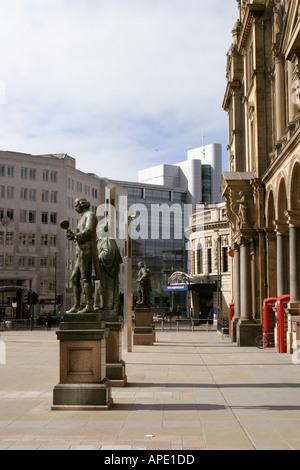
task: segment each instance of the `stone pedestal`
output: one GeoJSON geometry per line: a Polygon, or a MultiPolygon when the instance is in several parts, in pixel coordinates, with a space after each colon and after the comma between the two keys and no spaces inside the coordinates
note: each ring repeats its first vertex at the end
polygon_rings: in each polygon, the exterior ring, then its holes
{"type": "Polygon", "coordinates": [[[238,320],[233,318],[231,321],[231,342],[233,343],[237,341],[236,337],[237,337],[236,331],[237,327],[237,324],[238,320]]]}
{"type": "Polygon", "coordinates": [[[135,310],[136,325],[133,332],[133,345],[152,345],[155,341],[155,331],[153,321],[153,308],[147,307],[138,306],[135,310]]]}
{"type": "Polygon", "coordinates": [[[254,341],[257,336],[261,334],[262,331],[261,324],[249,323],[242,323],[238,322],[236,326],[236,336],[237,346],[241,347],[250,346],[254,346],[254,341]]]}
{"type": "Polygon", "coordinates": [[[125,363],[122,359],[122,333],[123,325],[119,318],[114,311],[101,310],[101,317],[105,322],[105,326],[107,330],[106,345],[106,376],[110,381],[112,386],[121,387],[126,386],[127,382],[126,369],[125,363]]]}
{"type": "Polygon", "coordinates": [[[111,395],[111,384],[106,375],[106,336],[105,323],[101,319],[101,315],[92,313],[84,314],[66,314],[57,333],[57,337],[60,342],[60,380],[53,390],[53,410],[102,410],[110,408],[113,402],[111,395]]]}

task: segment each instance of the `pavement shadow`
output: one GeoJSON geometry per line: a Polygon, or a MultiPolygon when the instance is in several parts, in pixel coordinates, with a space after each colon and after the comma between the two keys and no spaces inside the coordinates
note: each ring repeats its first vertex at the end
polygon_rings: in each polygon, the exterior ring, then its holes
{"type": "Polygon", "coordinates": [[[115,402],[112,409],[119,411],[138,411],[142,410],[157,411],[197,411],[201,410],[210,411],[215,411],[226,410],[228,407],[224,405],[208,404],[186,403],[136,403],[119,403],[115,402]]]}
{"type": "Polygon", "coordinates": [[[126,388],[164,388],[168,389],[193,388],[219,388],[251,388],[258,389],[256,388],[271,389],[300,388],[300,383],[228,383],[224,384],[212,383],[165,383],[161,382],[157,383],[147,382],[128,382],[126,388]]]}
{"type": "Polygon", "coordinates": [[[137,402],[131,403],[119,403],[115,402],[112,409],[118,411],[192,411],[214,411],[237,410],[255,410],[256,412],[269,411],[300,411],[300,405],[272,405],[268,404],[262,405],[224,405],[212,404],[190,403],[180,403],[176,402],[170,403],[141,403],[137,402]]]}

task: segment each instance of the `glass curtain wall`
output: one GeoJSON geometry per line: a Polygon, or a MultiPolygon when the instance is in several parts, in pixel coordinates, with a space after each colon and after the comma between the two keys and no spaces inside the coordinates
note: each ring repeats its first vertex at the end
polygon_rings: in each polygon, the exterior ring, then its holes
{"type": "Polygon", "coordinates": [[[176,315],[178,304],[183,315],[186,310],[186,294],[180,292],[172,294],[164,291],[164,286],[168,285],[168,278],[176,271],[187,272],[187,260],[188,254],[186,248],[186,241],[184,235],[184,206],[186,202],[186,193],[166,190],[143,187],[134,188],[128,188],[128,204],[129,210],[132,206],[136,208],[140,205],[144,209],[141,211],[135,211],[136,218],[142,226],[147,228],[146,235],[144,230],[142,237],[132,240],[133,289],[133,295],[137,295],[137,286],[135,281],[138,274],[138,263],[142,262],[151,270],[152,290],[152,302],[155,307],[155,311],[159,313],[160,309],[173,309],[176,315]],[[177,208],[177,211],[169,210],[156,214],[153,205],[159,205],[161,210],[164,203],[169,208],[177,208]],[[181,223],[182,238],[178,238],[178,228],[181,223]],[[181,220],[178,219],[181,213],[181,220]]]}

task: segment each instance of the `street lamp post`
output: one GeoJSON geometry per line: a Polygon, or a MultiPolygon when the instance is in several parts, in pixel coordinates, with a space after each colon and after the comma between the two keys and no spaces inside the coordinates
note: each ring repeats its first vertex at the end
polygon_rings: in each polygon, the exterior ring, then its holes
{"type": "Polygon", "coordinates": [[[130,226],[131,222],[135,219],[135,215],[128,214],[127,219],[127,236],[126,245],[127,267],[127,271],[126,294],[126,324],[127,328],[126,335],[127,351],[132,353],[132,300],[133,302],[132,295],[132,241],[130,233],[130,226]]]}
{"type": "Polygon", "coordinates": [[[54,310],[55,318],[57,315],[56,301],[57,293],[57,260],[56,256],[61,252],[58,251],[56,252],[55,253],[55,286],[54,284],[55,290],[55,297],[54,310]]]}

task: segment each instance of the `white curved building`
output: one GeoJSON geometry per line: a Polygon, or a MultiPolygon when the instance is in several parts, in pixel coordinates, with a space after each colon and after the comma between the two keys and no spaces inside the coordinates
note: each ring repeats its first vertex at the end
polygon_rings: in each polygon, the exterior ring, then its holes
{"type": "Polygon", "coordinates": [[[140,183],[154,184],[158,185],[181,188],[186,190],[188,194],[187,203],[192,205],[194,211],[197,203],[210,204],[214,204],[222,201],[220,189],[222,170],[222,148],[221,144],[210,144],[201,147],[188,150],[187,155],[187,160],[176,164],[163,164],[140,171],[138,177],[140,183]]]}

